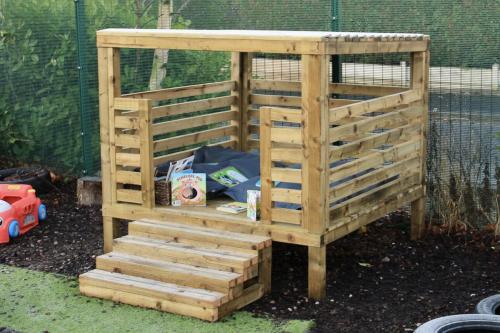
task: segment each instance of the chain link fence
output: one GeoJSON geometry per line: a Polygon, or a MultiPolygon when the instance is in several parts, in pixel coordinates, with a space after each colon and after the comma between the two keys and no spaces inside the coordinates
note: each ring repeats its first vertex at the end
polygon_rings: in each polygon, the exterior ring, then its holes
{"type": "MultiPolygon", "coordinates": [[[[497,148],[500,129],[500,58],[500,2],[496,0],[471,1],[467,0],[305,0],[211,0],[0,0],[0,134],[0,156],[29,163],[39,163],[73,175],[97,174],[100,166],[95,30],[111,27],[198,29],[246,29],[401,32],[425,33],[431,35],[430,124],[428,169],[431,216],[446,222],[459,220],[469,224],[492,223],[498,209],[495,198],[498,156],[497,148]]],[[[126,92],[228,79],[229,54],[223,53],[157,50],[123,50],[121,55],[122,91],[126,92]]],[[[409,78],[409,59],[398,56],[363,56],[336,57],[332,65],[333,81],[406,86],[409,78]]],[[[299,69],[295,58],[256,57],[254,75],[287,78],[297,77],[299,69]]]]}

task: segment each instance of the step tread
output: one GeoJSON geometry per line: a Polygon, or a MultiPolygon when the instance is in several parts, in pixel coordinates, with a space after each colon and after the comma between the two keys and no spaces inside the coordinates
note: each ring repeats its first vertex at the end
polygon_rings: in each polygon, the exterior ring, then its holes
{"type": "Polygon", "coordinates": [[[147,266],[156,268],[171,273],[178,273],[205,279],[214,280],[218,280],[229,286],[233,286],[242,281],[242,275],[238,273],[224,271],[208,268],[186,264],[173,262],[166,260],[161,260],[153,259],[117,252],[111,252],[98,257],[98,269],[99,267],[99,261],[103,259],[115,262],[120,262],[142,266],[147,266]]]}
{"type": "Polygon", "coordinates": [[[227,295],[219,292],[189,287],[133,276],[105,271],[96,269],[80,275],[80,283],[92,285],[97,287],[104,288],[153,297],[170,301],[200,306],[217,307],[228,301],[227,295]]]}
{"type": "Polygon", "coordinates": [[[169,231],[173,234],[181,234],[188,237],[193,237],[196,239],[205,239],[210,238],[223,242],[243,245],[244,244],[252,245],[256,249],[261,249],[271,245],[271,238],[265,236],[241,233],[234,232],[203,227],[176,223],[172,222],[157,221],[148,219],[143,219],[129,223],[132,225],[157,228],[159,230],[169,231]]]}
{"type": "Polygon", "coordinates": [[[125,244],[130,243],[147,247],[153,247],[166,250],[181,252],[184,254],[190,254],[198,256],[208,257],[243,266],[244,268],[258,263],[258,256],[246,253],[232,252],[214,248],[205,248],[183,243],[172,241],[139,237],[128,235],[114,240],[115,244],[120,243],[125,244]]]}

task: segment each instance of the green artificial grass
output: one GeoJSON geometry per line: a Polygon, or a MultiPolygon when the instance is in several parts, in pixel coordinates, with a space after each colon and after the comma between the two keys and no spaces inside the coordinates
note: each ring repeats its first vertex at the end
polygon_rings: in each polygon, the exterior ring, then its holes
{"type": "Polygon", "coordinates": [[[0,264],[0,327],[6,326],[25,333],[38,332],[48,332],[52,333],[61,332],[103,332],[107,333],[118,332],[173,332],[208,333],[281,332],[298,333],[307,332],[312,326],[313,322],[294,320],[281,323],[265,318],[254,317],[251,313],[240,311],[229,316],[216,323],[209,323],[196,319],[115,303],[108,301],[85,297],[79,294],[77,280],[63,276],[7,266],[0,264]]]}

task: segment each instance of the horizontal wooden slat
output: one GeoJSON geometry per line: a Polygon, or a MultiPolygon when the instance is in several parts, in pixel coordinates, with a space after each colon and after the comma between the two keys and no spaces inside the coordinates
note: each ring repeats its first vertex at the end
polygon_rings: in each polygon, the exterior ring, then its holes
{"type": "Polygon", "coordinates": [[[361,190],[369,186],[398,175],[403,178],[407,177],[413,173],[418,173],[419,171],[420,161],[418,157],[412,157],[414,158],[407,159],[385,166],[383,166],[378,169],[359,177],[330,188],[330,202],[334,202],[341,198],[361,190]]]}
{"type": "Polygon", "coordinates": [[[125,189],[117,189],[116,192],[117,201],[127,202],[132,203],[138,203],[138,204],[142,203],[142,192],[137,190],[125,189]]]}
{"type": "Polygon", "coordinates": [[[373,222],[391,212],[423,196],[424,191],[422,185],[417,185],[396,194],[390,196],[386,196],[381,200],[377,200],[371,205],[365,205],[359,212],[340,217],[331,218],[330,223],[331,229],[325,236],[325,243],[329,243],[346,235],[369,223],[373,222]]]}
{"type": "Polygon", "coordinates": [[[421,107],[415,106],[410,106],[410,107],[400,110],[382,114],[377,116],[368,117],[356,122],[350,123],[329,129],[329,136],[330,142],[341,140],[345,137],[360,134],[364,134],[379,129],[384,129],[397,127],[407,125],[412,121],[422,116],[421,107]]]}
{"type": "Polygon", "coordinates": [[[115,110],[120,110],[139,111],[140,109],[141,103],[139,99],[128,98],[120,97],[116,97],[114,100],[114,104],[113,106],[115,110]]]}
{"type": "Polygon", "coordinates": [[[219,82],[201,84],[178,87],[163,89],[152,91],[139,92],[123,95],[123,97],[134,98],[145,98],[155,100],[163,100],[181,98],[223,92],[232,90],[235,86],[235,81],[223,81],[219,82]]]}
{"type": "Polygon", "coordinates": [[[153,109],[153,117],[154,119],[167,116],[178,115],[200,111],[228,107],[236,101],[236,96],[225,96],[221,97],[218,97],[186,102],[174,104],[155,107],[153,109]]]}
{"type": "Polygon", "coordinates": [[[122,153],[116,153],[116,164],[119,165],[125,166],[140,167],[140,154],[122,153]]]}
{"type": "Polygon", "coordinates": [[[222,111],[224,112],[219,112],[203,115],[180,119],[157,123],[152,125],[153,129],[153,135],[164,134],[185,129],[198,127],[206,125],[218,123],[232,120],[236,119],[238,113],[234,111],[222,111]]]}
{"type": "Polygon", "coordinates": [[[122,170],[118,170],[116,173],[116,181],[117,183],[126,184],[141,185],[141,174],[140,172],[126,171],[122,170]]]}
{"type": "Polygon", "coordinates": [[[277,121],[297,123],[301,123],[302,121],[302,115],[300,110],[296,109],[283,108],[273,107],[267,107],[265,108],[261,108],[261,112],[270,112],[270,119],[273,121],[277,121]]]}
{"type": "Polygon", "coordinates": [[[336,181],[370,168],[376,167],[383,164],[384,162],[389,161],[395,162],[407,158],[417,156],[420,151],[421,139],[418,138],[413,140],[396,145],[388,149],[379,151],[375,151],[363,157],[330,169],[330,182],[336,181]]]}
{"type": "Polygon", "coordinates": [[[280,208],[272,208],[271,211],[271,216],[273,221],[276,222],[281,222],[290,224],[299,225],[302,223],[302,213],[300,210],[296,210],[280,208]]]}
{"type": "Polygon", "coordinates": [[[294,189],[272,188],[271,191],[271,197],[272,201],[281,202],[300,204],[301,204],[301,196],[302,198],[301,190],[294,189]]]}
{"type": "Polygon", "coordinates": [[[332,123],[347,117],[359,116],[368,113],[391,108],[415,102],[421,98],[421,92],[418,90],[410,90],[404,92],[359,102],[341,107],[333,108],[329,110],[329,122],[332,123]]]}
{"type": "Polygon", "coordinates": [[[375,85],[344,84],[338,83],[330,84],[330,93],[349,95],[375,96],[382,96],[395,94],[403,92],[409,89],[408,88],[391,86],[375,85]]]}
{"type": "Polygon", "coordinates": [[[293,183],[299,183],[299,185],[302,181],[302,173],[301,169],[284,168],[280,168],[274,167],[272,168],[271,169],[271,180],[276,181],[288,182],[293,183]]]}
{"type": "Polygon", "coordinates": [[[138,117],[126,116],[115,116],[115,128],[126,129],[139,129],[139,119],[138,117]]]}
{"type": "Polygon", "coordinates": [[[293,144],[302,144],[302,133],[300,128],[283,128],[275,127],[271,129],[271,133],[270,138],[272,142],[288,143],[293,144]]]}
{"type": "Polygon", "coordinates": [[[332,218],[341,217],[355,213],[356,213],[363,209],[365,205],[372,205],[378,201],[383,201],[384,197],[396,194],[405,190],[419,183],[419,176],[417,173],[405,178],[399,178],[375,188],[343,202],[333,206],[330,209],[330,217],[332,218]]]}
{"type": "Polygon", "coordinates": [[[288,106],[301,107],[301,97],[294,96],[272,95],[254,94],[250,94],[250,100],[251,104],[265,105],[278,106],[288,106]]]}
{"type": "MultiPolygon", "coordinates": [[[[384,96],[403,92],[409,88],[391,86],[375,85],[344,84],[340,83],[333,83],[329,85],[329,92],[331,93],[349,95],[376,96],[384,96]]],[[[296,92],[301,92],[301,82],[299,81],[262,80],[251,80],[251,89],[260,90],[268,90],[296,92]]]]}
{"type": "Polygon", "coordinates": [[[117,146],[131,148],[140,148],[140,137],[137,135],[118,133],[120,134],[116,134],[115,141],[115,145],[117,146]]]}
{"type": "Polygon", "coordinates": [[[341,146],[330,146],[329,159],[334,160],[350,157],[380,146],[384,144],[391,144],[403,138],[420,133],[422,124],[416,123],[393,129],[380,133],[370,135],[348,143],[341,146]]]}
{"type": "MultiPolygon", "coordinates": [[[[177,160],[193,155],[193,153],[200,147],[198,147],[182,151],[160,156],[154,158],[154,165],[156,166],[164,162],[177,160]]],[[[236,140],[231,139],[224,141],[215,143],[207,145],[208,146],[217,146],[235,148],[236,142],[236,140]]]]}
{"type": "Polygon", "coordinates": [[[270,90],[296,92],[301,92],[301,81],[291,81],[269,80],[263,80],[255,79],[250,81],[250,88],[256,90],[270,90]]]}
{"type": "Polygon", "coordinates": [[[271,148],[271,160],[276,162],[295,163],[302,163],[303,159],[303,153],[301,149],[285,148],[271,148]]]}
{"type": "Polygon", "coordinates": [[[208,140],[216,138],[229,136],[236,135],[237,131],[237,126],[231,125],[202,131],[198,131],[193,133],[182,135],[160,140],[154,141],[153,146],[154,152],[158,152],[172,149],[202,142],[208,140]]]}

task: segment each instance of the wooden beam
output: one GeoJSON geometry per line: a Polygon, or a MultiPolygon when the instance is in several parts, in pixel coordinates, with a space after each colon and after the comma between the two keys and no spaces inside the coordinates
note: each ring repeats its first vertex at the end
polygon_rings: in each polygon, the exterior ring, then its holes
{"type": "Polygon", "coordinates": [[[411,239],[418,239],[422,237],[425,230],[425,218],[426,172],[426,158],[427,142],[428,120],[428,95],[429,73],[429,52],[424,52],[412,53],[411,70],[411,86],[412,90],[420,92],[421,101],[420,106],[422,114],[421,148],[421,155],[420,182],[424,190],[423,196],[411,203],[411,239]]]}
{"type": "Polygon", "coordinates": [[[322,234],[326,228],[326,221],[328,208],[327,189],[328,180],[327,171],[329,167],[327,155],[328,149],[328,99],[329,95],[328,86],[328,65],[327,56],[302,55],[302,115],[303,147],[302,152],[303,156],[302,171],[302,208],[303,216],[302,220],[305,228],[311,233],[322,234]]]}
{"type": "Polygon", "coordinates": [[[323,245],[319,247],[308,247],[308,297],[317,300],[323,299],[326,295],[326,245],[323,245]]]}
{"type": "Polygon", "coordinates": [[[139,117],[140,152],[141,194],[142,192],[142,203],[145,207],[152,208],[155,204],[154,181],[153,145],[152,124],[153,121],[152,116],[152,100],[146,99],[140,100],[139,117]]]}
{"type": "Polygon", "coordinates": [[[272,202],[271,193],[273,185],[271,177],[271,172],[273,164],[272,157],[272,151],[271,132],[272,128],[271,109],[263,106],[260,110],[261,114],[260,119],[260,159],[261,181],[261,223],[266,224],[271,224],[272,220],[272,202]]]}

